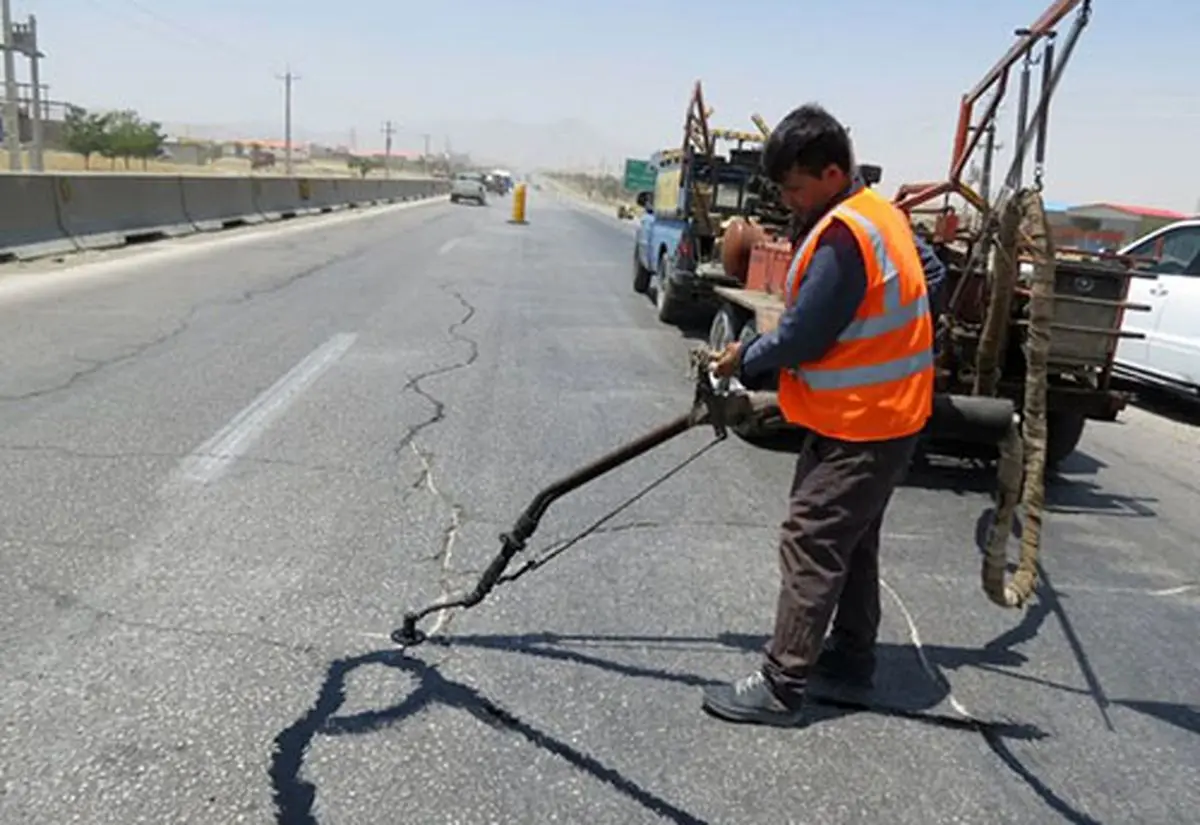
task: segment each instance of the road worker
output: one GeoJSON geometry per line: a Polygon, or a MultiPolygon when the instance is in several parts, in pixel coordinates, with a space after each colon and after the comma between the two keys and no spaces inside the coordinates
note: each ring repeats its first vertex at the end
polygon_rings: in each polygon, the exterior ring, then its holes
{"type": "Polygon", "coordinates": [[[807,721],[806,693],[810,677],[818,676],[868,688],[873,682],[880,607],[878,561],[881,526],[889,500],[911,461],[920,434],[932,412],[934,312],[945,270],[935,255],[916,237],[906,216],[865,184],[857,173],[847,129],[818,105],[805,105],[787,114],[771,134],[763,151],[763,172],[780,188],[780,198],[808,230],[795,248],[786,283],[785,310],[776,329],[713,354],[713,370],[719,377],[734,376],[751,387],[764,375],[779,372],[778,404],[787,421],[809,431],[797,463],[779,546],[781,580],[774,629],[761,668],[736,683],[706,689],[702,706],[711,714],[730,721],[793,726],[807,721]]]}

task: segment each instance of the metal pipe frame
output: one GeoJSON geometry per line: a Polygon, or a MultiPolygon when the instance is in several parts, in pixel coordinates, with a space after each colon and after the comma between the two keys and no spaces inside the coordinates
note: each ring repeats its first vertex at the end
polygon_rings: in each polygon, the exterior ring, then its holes
{"type": "MultiPolygon", "coordinates": [[[[976,208],[987,212],[987,205],[961,181],[962,174],[992,121],[1007,90],[1009,73],[1018,62],[1025,59],[1039,41],[1053,36],[1056,25],[1073,11],[1080,10],[1063,54],[1054,67],[1053,76],[1049,83],[1043,82],[1043,93],[1032,120],[1035,125],[1045,116],[1051,94],[1066,64],[1075,42],[1090,14],[1091,0],[1055,0],[1031,26],[1021,30],[1016,41],[1007,52],[961,100],[947,181],[902,187],[894,203],[905,212],[939,197],[955,194],[962,196],[976,208]],[[992,94],[978,124],[973,123],[976,105],[991,90],[992,94]]],[[[1023,129],[1016,152],[1017,159],[1022,161],[1028,149],[1031,135],[1039,130],[1026,125],[1023,129]]]]}

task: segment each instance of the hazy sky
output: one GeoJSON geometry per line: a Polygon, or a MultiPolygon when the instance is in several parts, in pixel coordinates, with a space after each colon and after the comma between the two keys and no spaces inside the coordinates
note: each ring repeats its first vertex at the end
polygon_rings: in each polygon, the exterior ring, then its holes
{"type": "MultiPolygon", "coordinates": [[[[947,165],[959,99],[1012,43],[1012,29],[1034,22],[1049,0],[740,0],[587,0],[423,0],[358,0],[345,4],[305,0],[11,0],[16,18],[37,14],[46,61],[42,72],[54,98],[103,107],[130,106],[159,121],[204,124],[273,122],[281,116],[282,83],[275,78],[289,62],[296,73],[295,121],[302,128],[348,134],[355,127],[360,147],[382,142],[379,127],[386,118],[401,123],[397,146],[418,149],[423,126],[438,120],[501,117],[532,123],[575,117],[645,152],[678,143],[690,84],[701,78],[720,125],[749,129],[752,111],[773,122],[798,103],[818,99],[852,127],[861,160],[883,164],[887,192],[901,181],[942,177],[947,165]]],[[[1200,211],[1200,81],[1194,58],[1200,51],[1200,0],[1095,0],[1093,15],[1064,77],[1051,117],[1046,196],[1059,201],[1110,200],[1200,211]]],[[[1011,103],[1000,135],[1011,144],[1011,103]]]]}

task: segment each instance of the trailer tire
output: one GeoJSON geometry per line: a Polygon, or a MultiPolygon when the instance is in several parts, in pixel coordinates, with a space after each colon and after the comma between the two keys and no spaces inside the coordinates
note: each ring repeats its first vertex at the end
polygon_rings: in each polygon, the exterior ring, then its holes
{"type": "Polygon", "coordinates": [[[651,279],[653,273],[641,264],[636,245],[635,243],[633,254],[633,288],[635,293],[645,295],[649,290],[651,279]]]}
{"type": "MultiPolygon", "coordinates": [[[[757,318],[751,314],[742,325],[737,339],[744,349],[758,333],[757,328],[757,318]]],[[[767,377],[762,377],[754,382],[754,389],[768,391],[776,391],[778,387],[778,378],[775,373],[767,377]]]]}
{"type": "Polygon", "coordinates": [[[746,322],[745,313],[738,308],[724,302],[714,316],[709,330],[708,345],[711,350],[716,351],[724,350],[727,345],[739,340],[742,329],[746,322]]]}
{"type": "Polygon", "coordinates": [[[1057,411],[1047,414],[1046,468],[1048,472],[1056,469],[1059,464],[1075,452],[1082,437],[1088,418],[1080,413],[1057,411]]]}

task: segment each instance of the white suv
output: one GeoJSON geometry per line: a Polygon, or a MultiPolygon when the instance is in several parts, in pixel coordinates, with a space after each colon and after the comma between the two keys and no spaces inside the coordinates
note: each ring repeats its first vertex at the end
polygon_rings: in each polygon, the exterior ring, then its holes
{"type": "Polygon", "coordinates": [[[450,194],[450,202],[456,203],[462,200],[469,200],[477,202],[481,206],[486,204],[486,189],[484,175],[478,172],[459,172],[454,177],[450,194]]]}
{"type": "Polygon", "coordinates": [[[1192,398],[1200,397],[1200,217],[1172,223],[1134,241],[1122,249],[1120,253],[1154,260],[1145,270],[1149,274],[1131,279],[1127,302],[1150,306],[1149,311],[1129,311],[1124,314],[1123,330],[1143,334],[1144,338],[1121,338],[1115,356],[1115,371],[1134,380],[1182,393],[1192,398]]]}

